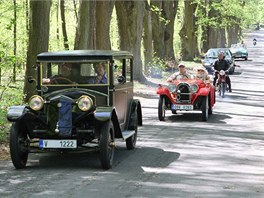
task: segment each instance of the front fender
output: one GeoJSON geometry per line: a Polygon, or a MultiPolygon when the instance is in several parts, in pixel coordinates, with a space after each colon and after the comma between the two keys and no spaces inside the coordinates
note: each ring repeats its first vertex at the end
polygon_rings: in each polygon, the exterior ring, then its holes
{"type": "Polygon", "coordinates": [[[96,120],[100,122],[106,122],[110,120],[112,120],[114,127],[115,133],[115,137],[118,138],[122,138],[121,130],[118,119],[115,109],[116,108],[110,107],[97,107],[94,115],[96,120]]]}
{"type": "Polygon", "coordinates": [[[205,88],[202,88],[198,91],[198,95],[203,96],[208,96],[208,95],[210,91],[211,90],[207,87],[203,87],[205,88]]]}
{"type": "Polygon", "coordinates": [[[172,97],[168,88],[166,87],[164,87],[160,85],[156,90],[156,93],[160,95],[166,95],[168,99],[169,99],[172,104],[174,100],[172,97]]]}
{"type": "Polygon", "coordinates": [[[8,110],[7,116],[7,120],[11,122],[15,122],[20,118],[26,113],[30,111],[29,110],[26,106],[22,105],[20,106],[11,106],[8,110]]]}

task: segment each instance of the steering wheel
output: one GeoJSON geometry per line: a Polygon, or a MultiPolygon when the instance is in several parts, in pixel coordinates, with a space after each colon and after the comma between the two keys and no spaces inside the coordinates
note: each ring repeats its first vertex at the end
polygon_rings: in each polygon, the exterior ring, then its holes
{"type": "Polygon", "coordinates": [[[73,80],[72,82],[70,79],[63,77],[54,77],[52,80],[53,83],[56,84],[73,84],[73,80]]]}

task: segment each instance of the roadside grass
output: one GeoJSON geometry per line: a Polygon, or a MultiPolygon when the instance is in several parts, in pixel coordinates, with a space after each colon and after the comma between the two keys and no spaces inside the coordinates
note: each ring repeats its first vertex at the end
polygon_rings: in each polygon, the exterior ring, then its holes
{"type": "Polygon", "coordinates": [[[6,83],[8,83],[4,80],[2,80],[2,83],[0,87],[0,96],[2,96],[0,99],[0,143],[3,143],[8,141],[9,135],[9,130],[11,125],[10,122],[7,121],[7,112],[9,107],[15,105],[20,105],[23,101],[23,81],[17,81],[16,83],[12,83],[7,86],[6,83]]]}

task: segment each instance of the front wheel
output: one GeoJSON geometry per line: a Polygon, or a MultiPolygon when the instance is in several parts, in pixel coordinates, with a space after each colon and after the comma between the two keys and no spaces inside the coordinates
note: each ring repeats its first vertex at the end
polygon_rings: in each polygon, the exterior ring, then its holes
{"type": "Polygon", "coordinates": [[[18,123],[13,123],[11,128],[10,135],[10,153],[12,162],[16,169],[20,169],[25,167],[28,159],[29,147],[29,140],[26,132],[24,132],[22,128],[21,130],[18,123]]]}
{"type": "Polygon", "coordinates": [[[201,106],[202,114],[202,121],[207,121],[208,119],[208,96],[204,96],[203,98],[202,96],[202,102],[201,106]]]}
{"type": "Polygon", "coordinates": [[[115,144],[114,141],[114,128],[111,120],[110,122],[105,122],[102,127],[100,133],[99,145],[100,153],[100,157],[102,168],[106,169],[110,169],[112,166],[114,155],[115,144]]]}
{"type": "Polygon", "coordinates": [[[226,85],[225,82],[222,82],[221,85],[221,97],[224,98],[226,89],[226,85]]]}
{"type": "Polygon", "coordinates": [[[166,109],[165,102],[165,96],[160,96],[158,106],[158,116],[160,121],[164,121],[165,117],[165,107],[166,109]]]}

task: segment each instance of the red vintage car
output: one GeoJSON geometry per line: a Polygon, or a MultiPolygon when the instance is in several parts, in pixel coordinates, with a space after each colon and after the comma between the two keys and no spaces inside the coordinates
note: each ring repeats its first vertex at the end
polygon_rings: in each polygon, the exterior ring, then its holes
{"type": "Polygon", "coordinates": [[[164,121],[165,117],[165,110],[171,110],[174,115],[178,111],[202,111],[201,118],[202,121],[207,121],[209,115],[213,114],[212,113],[215,102],[215,87],[211,84],[206,84],[204,81],[195,79],[182,79],[180,80],[176,80],[166,86],[165,85],[161,85],[157,88],[156,93],[160,95],[159,99],[158,108],[158,116],[160,121],[164,121]]]}

